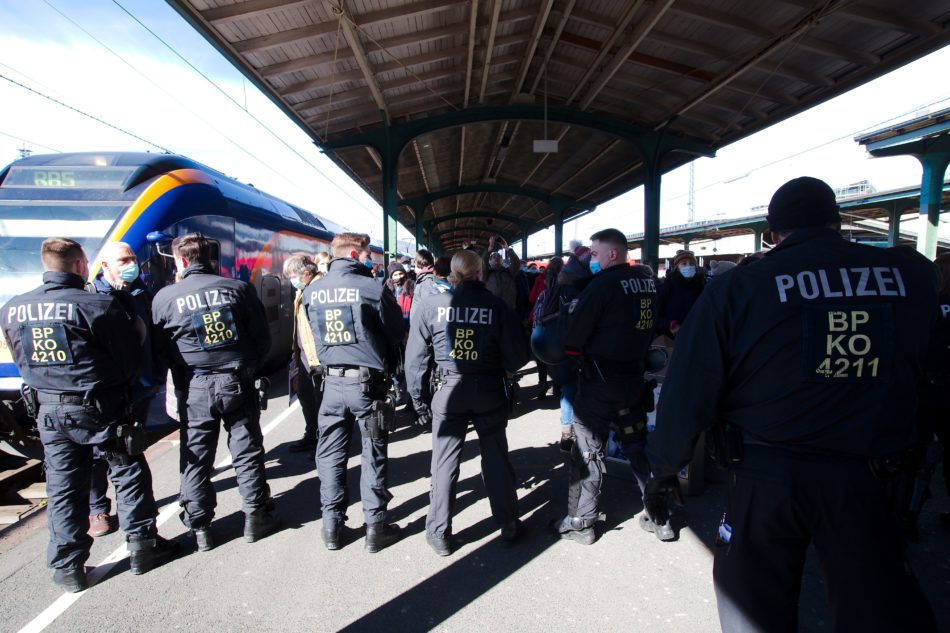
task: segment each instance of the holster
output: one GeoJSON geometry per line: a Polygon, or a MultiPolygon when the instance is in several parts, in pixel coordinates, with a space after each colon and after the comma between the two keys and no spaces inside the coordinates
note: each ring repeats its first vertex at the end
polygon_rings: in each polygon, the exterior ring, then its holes
{"type": "Polygon", "coordinates": [[[395,403],[390,395],[387,394],[384,398],[374,401],[369,415],[366,419],[366,427],[369,438],[374,440],[385,439],[388,432],[395,429],[395,403]]]}
{"type": "Polygon", "coordinates": [[[129,422],[121,424],[116,427],[117,438],[115,450],[105,452],[108,462],[113,465],[127,466],[133,462],[133,458],[143,453],[147,447],[147,439],[144,425],[140,422],[130,419],[129,422]]]}
{"type": "Polygon", "coordinates": [[[253,386],[256,393],[258,407],[262,411],[267,409],[268,399],[268,393],[270,386],[270,380],[266,377],[260,377],[253,381],[253,386]]]}
{"type": "Polygon", "coordinates": [[[25,408],[28,416],[35,419],[38,415],[39,411],[39,403],[37,393],[37,391],[25,383],[23,383],[20,389],[25,408]]]}
{"type": "Polygon", "coordinates": [[[520,386],[516,380],[509,379],[505,378],[504,383],[506,397],[507,413],[512,416],[516,406],[520,400],[520,386]]]}
{"type": "Polygon", "coordinates": [[[375,398],[376,394],[385,394],[388,390],[387,380],[385,373],[380,371],[360,366],[359,372],[361,392],[375,398]]]}
{"type": "Polygon", "coordinates": [[[744,442],[742,432],[740,428],[730,423],[718,423],[711,429],[715,462],[722,468],[728,468],[740,464],[744,457],[744,442]]]}

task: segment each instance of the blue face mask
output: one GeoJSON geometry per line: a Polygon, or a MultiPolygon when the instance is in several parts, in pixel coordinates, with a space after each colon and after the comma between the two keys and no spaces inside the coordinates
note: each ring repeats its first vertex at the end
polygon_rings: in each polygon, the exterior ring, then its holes
{"type": "Polygon", "coordinates": [[[687,265],[679,268],[680,274],[686,279],[690,279],[694,277],[696,273],[696,266],[687,265]]]}
{"type": "Polygon", "coordinates": [[[291,284],[295,289],[299,290],[303,290],[306,286],[306,284],[302,282],[299,278],[291,278],[291,284]]]}
{"type": "Polygon", "coordinates": [[[364,264],[367,268],[372,269],[373,267],[373,262],[371,259],[367,259],[363,261],[364,264]]]}
{"type": "Polygon", "coordinates": [[[124,266],[118,267],[118,278],[126,283],[131,283],[139,277],[140,270],[138,265],[136,262],[132,262],[124,266]]]}
{"type": "Polygon", "coordinates": [[[591,273],[595,275],[601,272],[602,270],[601,266],[599,262],[595,260],[591,260],[589,266],[591,273]]]}

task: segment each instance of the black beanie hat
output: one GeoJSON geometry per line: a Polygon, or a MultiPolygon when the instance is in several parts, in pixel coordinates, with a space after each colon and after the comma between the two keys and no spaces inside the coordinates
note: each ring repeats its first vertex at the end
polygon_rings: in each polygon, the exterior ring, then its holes
{"type": "Polygon", "coordinates": [[[787,182],[776,191],[769,204],[767,218],[770,230],[778,232],[804,228],[819,227],[836,222],[840,222],[840,218],[834,192],[824,181],[810,177],[800,177],[787,182]]]}

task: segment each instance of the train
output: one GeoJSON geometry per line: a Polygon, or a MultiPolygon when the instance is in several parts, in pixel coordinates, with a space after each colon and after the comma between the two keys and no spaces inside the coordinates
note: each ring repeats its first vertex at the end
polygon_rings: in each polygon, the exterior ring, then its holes
{"type": "MultiPolygon", "coordinates": [[[[49,236],[64,236],[79,240],[90,257],[90,282],[100,270],[99,251],[107,242],[126,241],[138,256],[143,281],[154,292],[174,281],[174,261],[167,255],[170,240],[179,235],[200,231],[212,244],[212,263],[218,274],[252,283],[265,308],[273,343],[264,365],[275,370],[286,363],[292,346],[294,288],[281,275],[284,260],[296,252],[315,253],[328,250],[330,241],[343,227],[181,155],[126,152],[81,152],[27,156],[0,170],[0,304],[43,283],[39,245],[49,236]]],[[[14,455],[37,458],[42,452],[34,422],[26,415],[20,393],[22,382],[4,337],[0,338],[0,450],[14,455]]],[[[371,245],[373,262],[383,264],[383,249],[375,240],[371,245]]]]}

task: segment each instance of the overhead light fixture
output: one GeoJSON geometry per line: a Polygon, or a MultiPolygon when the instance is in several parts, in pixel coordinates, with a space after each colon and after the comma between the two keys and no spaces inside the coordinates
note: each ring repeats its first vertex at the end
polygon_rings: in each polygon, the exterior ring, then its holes
{"type": "Polygon", "coordinates": [[[555,139],[549,139],[547,131],[547,69],[545,66],[544,73],[544,114],[543,118],[544,132],[544,139],[535,139],[533,142],[533,153],[558,153],[558,141],[555,139]]]}

